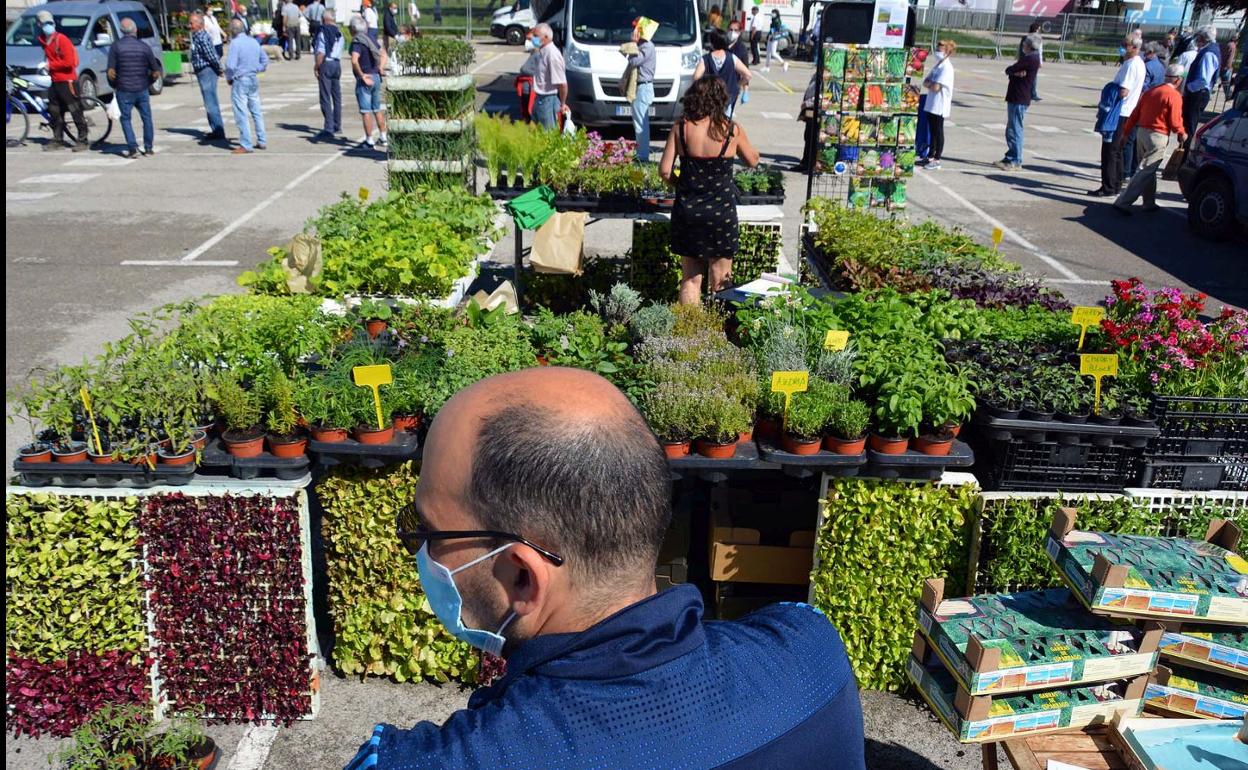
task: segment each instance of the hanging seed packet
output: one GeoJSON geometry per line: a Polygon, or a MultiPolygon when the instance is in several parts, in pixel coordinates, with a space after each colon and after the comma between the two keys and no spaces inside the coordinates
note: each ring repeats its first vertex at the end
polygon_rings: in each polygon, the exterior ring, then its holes
{"type": "Polygon", "coordinates": [[[861,125],[861,119],[855,115],[843,115],[839,121],[839,136],[842,144],[847,144],[858,145],[861,125]]]}
{"type": "Polygon", "coordinates": [[[882,80],[886,78],[888,69],[887,62],[887,57],[885,49],[869,49],[867,55],[867,65],[866,78],[870,80],[882,80]]]}
{"type": "Polygon", "coordinates": [[[900,80],[905,77],[907,65],[910,58],[907,50],[902,48],[896,48],[894,49],[886,49],[886,78],[889,80],[900,80]]]}
{"type": "Polygon", "coordinates": [[[865,115],[858,118],[857,144],[861,146],[864,145],[874,145],[877,143],[878,131],[878,121],[875,116],[865,115]]]}
{"type": "Polygon", "coordinates": [[[916,47],[912,49],[905,66],[905,76],[922,76],[924,72],[925,63],[929,53],[925,48],[916,47]]]}
{"type": "Polygon", "coordinates": [[[859,168],[859,161],[861,154],[860,149],[856,146],[841,146],[836,153],[836,165],[843,166],[843,170],[838,173],[849,173],[854,174],[858,172],[859,168]]]}
{"type": "Polygon", "coordinates": [[[889,183],[879,183],[877,182],[872,185],[870,208],[886,208],[889,196],[888,191],[889,183]]]}
{"type": "Polygon", "coordinates": [[[888,204],[888,210],[904,210],[907,204],[906,183],[901,180],[895,180],[892,184],[888,204]]]}
{"type": "Polygon", "coordinates": [[[907,149],[899,152],[897,158],[897,170],[899,175],[904,176],[909,176],[913,174],[916,160],[916,152],[912,149],[907,149]]]}
{"type": "Polygon", "coordinates": [[[835,142],[840,136],[842,117],[836,112],[824,113],[821,133],[823,138],[822,139],[825,143],[829,141],[835,142]]]}
{"type": "Polygon", "coordinates": [[[903,94],[904,89],[904,85],[900,83],[890,83],[884,85],[884,99],[887,111],[902,111],[905,107],[905,102],[903,94]]]}
{"type": "Polygon", "coordinates": [[[898,146],[903,147],[913,146],[915,144],[917,131],[917,116],[901,116],[897,118],[898,129],[897,132],[897,142],[898,146]]]}
{"type": "Polygon", "coordinates": [[[880,151],[880,172],[882,176],[895,176],[896,160],[895,151],[890,149],[885,149],[880,151]]]}
{"type": "Polygon", "coordinates": [[[882,82],[869,82],[865,84],[863,92],[863,105],[862,110],[865,112],[882,112],[886,111],[887,107],[885,92],[885,84],[882,82]]]}
{"type": "Polygon", "coordinates": [[[881,117],[878,122],[877,141],[880,145],[895,146],[898,142],[898,118],[894,117],[881,117]]]}
{"type": "Polygon", "coordinates": [[[847,82],[844,84],[842,98],[840,104],[842,110],[855,112],[861,110],[862,98],[862,82],[847,82]]]}
{"type": "Polygon", "coordinates": [[[851,181],[848,202],[850,208],[861,209],[865,209],[870,206],[871,198],[871,184],[870,180],[855,177],[851,181]]]}
{"type": "Polygon", "coordinates": [[[874,176],[880,171],[880,154],[877,149],[872,148],[861,151],[860,158],[860,168],[862,173],[867,176],[874,176]]]}
{"type": "Polygon", "coordinates": [[[865,51],[856,47],[847,49],[844,70],[844,77],[846,81],[859,81],[866,78],[866,70],[865,51]]]}
{"type": "Polygon", "coordinates": [[[909,112],[917,112],[919,105],[919,100],[920,94],[918,85],[911,84],[907,84],[902,87],[901,105],[902,109],[909,112]]]}
{"type": "Polygon", "coordinates": [[[825,52],[825,76],[830,79],[840,79],[844,77],[846,65],[846,49],[840,48],[833,48],[825,52]]]}
{"type": "Polygon", "coordinates": [[[837,162],[838,151],[836,146],[825,146],[820,151],[818,157],[818,171],[821,173],[832,173],[837,162]]]}

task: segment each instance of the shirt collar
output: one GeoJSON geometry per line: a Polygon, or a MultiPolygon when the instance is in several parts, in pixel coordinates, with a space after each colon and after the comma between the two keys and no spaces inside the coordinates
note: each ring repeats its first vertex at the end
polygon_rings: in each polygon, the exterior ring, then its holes
{"type": "Polygon", "coordinates": [[[681,585],[655,594],[623,609],[581,632],[543,635],[522,643],[507,658],[507,673],[497,683],[474,694],[469,703],[473,708],[500,697],[516,681],[531,674],[562,679],[606,679],[632,675],[663,664],[687,653],[705,642],[705,634],[702,624],[703,603],[699,591],[691,585],[681,585]]]}

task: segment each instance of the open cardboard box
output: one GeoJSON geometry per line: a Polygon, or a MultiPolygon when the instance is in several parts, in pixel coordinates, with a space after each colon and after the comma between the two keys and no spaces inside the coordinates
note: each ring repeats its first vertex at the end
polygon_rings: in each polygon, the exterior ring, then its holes
{"type": "Polygon", "coordinates": [[[712,529],[710,548],[710,576],[713,581],[758,583],[788,585],[807,585],[811,573],[815,531],[798,531],[790,534],[787,547],[762,545],[760,530],[750,528],[717,526],[712,529]]]}
{"type": "Polygon", "coordinates": [[[1248,630],[1217,626],[1184,624],[1180,627],[1176,625],[1172,628],[1168,627],[1160,642],[1160,652],[1162,656],[1181,665],[1248,679],[1248,630]]]}
{"type": "Polygon", "coordinates": [[[1210,719],[1243,719],[1248,713],[1248,684],[1242,680],[1194,669],[1158,665],[1148,684],[1145,695],[1145,705],[1151,711],[1210,719]]]}

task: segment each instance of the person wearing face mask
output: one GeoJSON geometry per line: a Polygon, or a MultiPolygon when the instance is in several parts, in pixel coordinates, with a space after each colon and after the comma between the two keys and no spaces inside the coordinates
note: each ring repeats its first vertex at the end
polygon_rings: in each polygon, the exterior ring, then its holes
{"type": "Polygon", "coordinates": [[[748,46],[746,41],[742,34],[741,26],[740,22],[733,20],[729,26],[728,35],[729,51],[739,60],[749,66],[750,59],[748,46]]]}
{"type": "Polygon", "coordinates": [[[44,145],[44,151],[60,150],[64,148],[65,114],[67,110],[72,116],[79,139],[73,146],[75,152],[86,150],[87,126],[77,91],[77,77],[78,57],[75,47],[68,37],[57,30],[53,15],[47,11],[39,11],[35,17],[40,26],[40,33],[37,40],[44,50],[52,83],[48,96],[48,108],[51,119],[52,141],[44,145]]]}
{"type": "Polygon", "coordinates": [[[743,60],[736,57],[729,49],[728,37],[718,31],[713,31],[710,36],[711,52],[703,56],[694,71],[693,80],[695,81],[706,75],[716,77],[723,81],[728,97],[727,117],[731,118],[735,110],[735,106],[742,89],[749,86],[750,72],[743,60]]]}
{"type": "Polygon", "coordinates": [[[767,35],[766,60],[762,69],[764,73],[769,72],[773,59],[780,63],[784,71],[788,71],[789,63],[782,58],[778,48],[780,40],[786,36],[785,26],[778,10],[773,8],[767,35]]]}
{"type": "Polygon", "coordinates": [[[924,105],[930,136],[930,156],[917,162],[930,170],[940,170],[944,144],[944,122],[950,116],[955,77],[953,65],[950,59],[956,49],[956,43],[951,40],[943,40],[939,42],[935,56],[936,64],[922,82],[928,93],[924,105]]]}
{"type": "Polygon", "coordinates": [[[660,767],[825,767],[864,770],[864,728],[856,683],[840,637],[821,611],[801,603],[773,604],[736,621],[704,622],[701,593],[691,584],[655,591],[655,562],[671,520],[671,480],[663,451],[641,416],[623,393],[597,374],[570,368],[536,367],[483,379],[450,398],[430,427],[413,504],[397,514],[397,538],[414,558],[429,606],[454,637],[507,660],[507,673],[439,725],[425,720],[407,729],[379,724],[346,768],[380,770],[427,768],[492,768],[601,767],[619,770],[660,767]]]}
{"type": "Polygon", "coordinates": [[[533,111],[534,119],[546,129],[559,129],[559,116],[567,110],[566,103],[568,89],[565,62],[562,54],[553,42],[553,31],[548,24],[542,23],[533,28],[526,45],[537,49],[533,85],[535,96],[533,111]]]}

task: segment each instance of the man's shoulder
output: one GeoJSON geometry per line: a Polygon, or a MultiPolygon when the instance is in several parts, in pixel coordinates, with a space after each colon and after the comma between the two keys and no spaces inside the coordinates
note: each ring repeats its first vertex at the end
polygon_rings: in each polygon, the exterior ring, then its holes
{"type": "Polygon", "coordinates": [[[709,644],[725,654],[733,654],[734,650],[742,654],[751,655],[761,652],[787,657],[798,670],[805,665],[815,665],[821,668],[833,667],[848,671],[848,662],[843,643],[836,629],[820,610],[808,604],[793,602],[771,604],[734,621],[714,621],[706,623],[709,644]]]}

